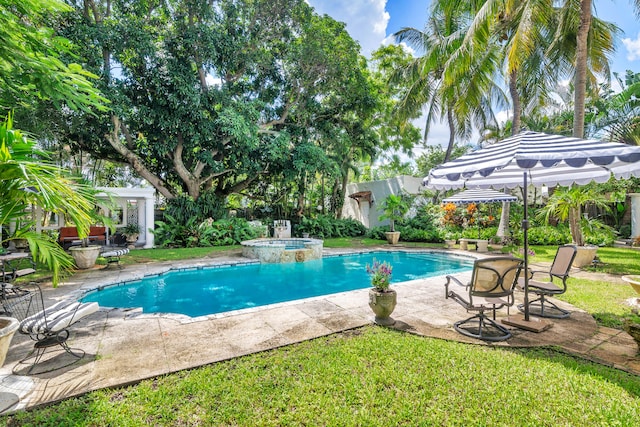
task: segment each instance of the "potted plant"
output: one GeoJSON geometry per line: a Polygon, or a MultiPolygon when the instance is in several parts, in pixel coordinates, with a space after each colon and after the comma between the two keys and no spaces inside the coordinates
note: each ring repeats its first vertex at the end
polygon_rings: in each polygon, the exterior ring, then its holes
{"type": "Polygon", "coordinates": [[[455,246],[457,239],[458,233],[457,233],[450,229],[445,229],[445,231],[443,237],[447,249],[451,249],[455,246]]]}
{"type": "Polygon", "coordinates": [[[10,317],[0,316],[0,367],[2,367],[4,363],[12,338],[19,327],[20,323],[16,318],[10,317]]]}
{"type": "Polygon", "coordinates": [[[94,266],[102,248],[98,245],[89,245],[89,239],[86,237],[80,240],[82,240],[81,246],[73,246],[69,248],[69,252],[70,252],[74,260],[76,267],[80,269],[86,269],[90,268],[94,266]]]}
{"type": "Polygon", "coordinates": [[[597,246],[589,245],[585,244],[584,232],[583,228],[585,223],[582,217],[582,206],[586,204],[591,204],[605,209],[609,209],[608,200],[602,193],[597,191],[592,187],[587,188],[569,187],[568,188],[558,187],[549,199],[546,206],[540,211],[540,215],[548,222],[553,215],[561,221],[568,220],[570,231],[573,242],[578,248],[578,252],[573,262],[573,266],[579,268],[591,264],[595,258],[597,251],[597,246]]]}
{"type": "Polygon", "coordinates": [[[139,225],[135,223],[128,223],[123,227],[119,228],[118,231],[125,237],[128,244],[128,249],[133,249],[138,238],[140,233],[139,225]]]}
{"type": "Polygon", "coordinates": [[[395,308],[397,300],[396,290],[390,289],[390,283],[392,272],[392,266],[387,262],[380,262],[374,259],[372,265],[366,264],[367,273],[371,276],[371,282],[372,288],[369,292],[369,304],[375,315],[374,323],[386,326],[392,325],[396,322],[390,316],[395,308]]]}
{"type": "Polygon", "coordinates": [[[401,233],[395,231],[395,221],[401,220],[408,211],[409,209],[409,203],[400,195],[390,194],[383,203],[383,215],[378,218],[381,220],[389,219],[390,223],[390,231],[385,233],[387,240],[390,244],[397,244],[401,233]]]}

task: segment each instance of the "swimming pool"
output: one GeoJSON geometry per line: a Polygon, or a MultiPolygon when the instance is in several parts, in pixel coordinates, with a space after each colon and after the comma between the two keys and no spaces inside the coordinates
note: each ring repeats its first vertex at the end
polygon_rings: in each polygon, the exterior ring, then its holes
{"type": "Polygon", "coordinates": [[[89,292],[81,300],[87,302],[97,302],[104,307],[134,308],[141,307],[144,313],[176,313],[194,317],[231,311],[370,287],[370,279],[366,273],[365,265],[376,260],[390,262],[393,267],[392,284],[411,280],[472,270],[472,259],[438,252],[389,252],[385,251],[327,257],[302,263],[272,264],[258,263],[188,269],[147,277],[141,280],[117,284],[89,292]]]}

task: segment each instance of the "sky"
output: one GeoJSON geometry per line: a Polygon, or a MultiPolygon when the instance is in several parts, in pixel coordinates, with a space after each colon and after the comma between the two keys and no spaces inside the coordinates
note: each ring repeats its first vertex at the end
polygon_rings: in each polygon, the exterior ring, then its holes
{"type": "MultiPolygon", "coordinates": [[[[326,14],[339,21],[346,23],[347,32],[360,43],[363,55],[368,56],[383,43],[389,43],[392,39],[391,35],[404,27],[424,28],[429,7],[430,0],[306,0],[319,14],[326,14]]],[[[620,27],[622,32],[616,46],[616,52],[611,61],[611,70],[623,76],[626,70],[640,72],[640,19],[636,17],[630,0],[594,0],[596,15],[600,18],[614,23],[620,27]]],[[[433,126],[429,138],[429,143],[446,143],[448,139],[448,132],[445,126],[433,126]]]]}

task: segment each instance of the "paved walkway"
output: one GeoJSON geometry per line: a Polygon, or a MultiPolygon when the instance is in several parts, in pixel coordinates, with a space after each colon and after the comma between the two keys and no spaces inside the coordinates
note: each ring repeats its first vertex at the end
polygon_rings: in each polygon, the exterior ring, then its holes
{"type": "MultiPolygon", "coordinates": [[[[71,346],[84,349],[87,355],[82,362],[47,374],[25,376],[11,374],[14,365],[31,350],[33,342],[20,334],[14,336],[5,364],[0,370],[0,411],[9,412],[56,401],[105,387],[121,386],[159,375],[208,364],[371,324],[372,314],[368,305],[368,289],[359,290],[219,315],[196,318],[172,315],[145,315],[136,310],[103,309],[81,321],[72,328],[71,346]]],[[[513,328],[513,338],[493,345],[510,347],[555,345],[573,354],[640,375],[640,359],[635,341],[623,331],[598,327],[591,315],[561,303],[574,311],[569,319],[552,320],[553,327],[539,334],[513,328]]],[[[452,327],[453,322],[468,315],[458,303],[444,298],[444,279],[440,277],[403,283],[395,286],[398,293],[398,304],[393,315],[398,329],[424,336],[487,345],[481,341],[465,337],[455,332],[452,327]]],[[[171,268],[241,261],[239,254],[195,261],[151,264],[91,270],[79,273],[57,288],[45,290],[48,303],[79,294],[84,289],[159,273],[171,268]]],[[[62,354],[45,363],[62,363],[67,355],[62,354]]],[[[459,275],[462,280],[468,280],[470,273],[459,275]]]]}

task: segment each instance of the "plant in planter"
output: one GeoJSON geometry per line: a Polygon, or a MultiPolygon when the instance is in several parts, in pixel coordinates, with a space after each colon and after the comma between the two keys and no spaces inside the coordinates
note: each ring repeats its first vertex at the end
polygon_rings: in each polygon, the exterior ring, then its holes
{"type": "Polygon", "coordinates": [[[558,187],[548,201],[546,206],[540,210],[539,216],[548,222],[553,215],[561,221],[568,221],[571,235],[573,242],[578,248],[578,253],[574,261],[573,266],[580,267],[590,264],[596,256],[597,246],[585,246],[584,229],[585,223],[582,217],[582,205],[591,204],[609,210],[608,200],[604,194],[598,191],[593,187],[584,187],[580,188],[575,186],[566,188],[558,187]]]}
{"type": "Polygon", "coordinates": [[[124,236],[125,236],[126,240],[129,245],[129,249],[133,249],[140,233],[139,225],[135,223],[129,223],[122,227],[117,230],[124,236]]]}
{"type": "Polygon", "coordinates": [[[82,246],[73,246],[69,248],[69,250],[74,260],[76,267],[82,269],[86,269],[90,268],[94,266],[99,255],[101,250],[101,247],[97,245],[89,245],[86,237],[83,241],[82,246]]]}
{"type": "Polygon", "coordinates": [[[401,233],[395,231],[395,222],[401,220],[408,211],[410,206],[406,199],[401,195],[390,194],[385,200],[382,207],[384,213],[378,218],[381,220],[389,219],[390,223],[390,232],[385,233],[387,240],[390,244],[397,244],[401,233]]]}
{"type": "Polygon", "coordinates": [[[369,292],[369,304],[375,315],[375,324],[387,326],[392,325],[396,322],[390,316],[395,308],[397,300],[396,290],[390,289],[390,283],[392,272],[392,266],[387,262],[380,262],[374,259],[373,265],[366,264],[367,273],[371,276],[371,283],[373,288],[369,292]]]}
{"type": "Polygon", "coordinates": [[[442,236],[442,237],[445,242],[446,246],[448,249],[452,249],[456,243],[458,236],[459,238],[459,233],[456,232],[448,228],[445,228],[445,230],[442,236]]]}

